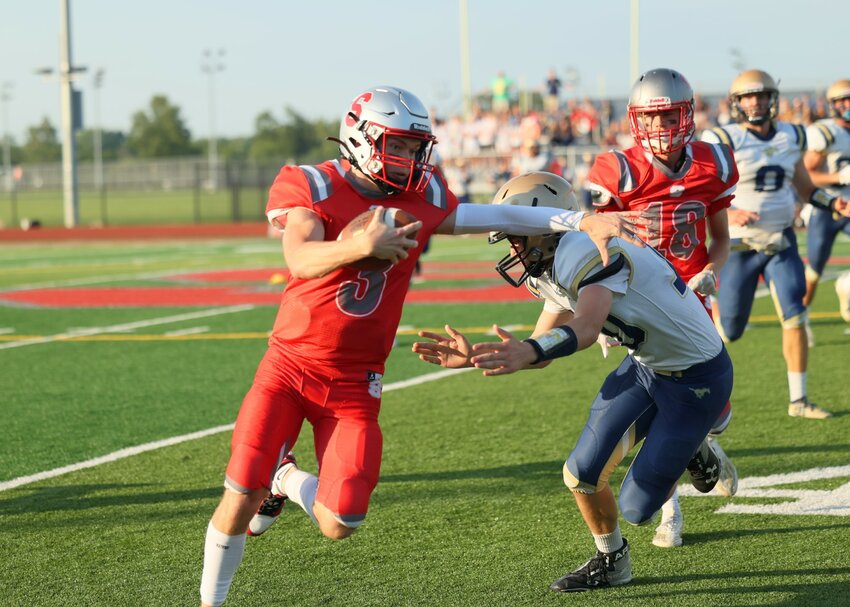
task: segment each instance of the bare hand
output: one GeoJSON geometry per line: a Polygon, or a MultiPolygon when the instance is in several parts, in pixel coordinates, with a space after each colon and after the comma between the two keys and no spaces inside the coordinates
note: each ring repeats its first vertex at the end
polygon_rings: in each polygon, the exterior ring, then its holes
{"type": "Polygon", "coordinates": [[[760,215],[757,213],[740,209],[735,209],[729,208],[727,211],[730,225],[740,227],[748,225],[760,219],[760,215]]]}
{"type": "Polygon", "coordinates": [[[411,350],[419,355],[420,360],[448,368],[458,368],[471,367],[470,358],[472,351],[470,344],[465,336],[447,324],[445,326],[446,335],[421,330],[417,335],[433,341],[427,342],[414,342],[411,350]]]}
{"type": "Polygon", "coordinates": [[[646,244],[637,236],[634,221],[635,213],[624,212],[618,213],[586,214],[579,224],[579,228],[588,235],[596,246],[600,253],[603,265],[607,266],[609,262],[609,253],[606,245],[611,238],[617,237],[642,247],[646,244]]]}
{"type": "Polygon", "coordinates": [[[502,341],[498,343],[482,343],[473,345],[473,350],[476,354],[470,360],[475,367],[485,369],[482,375],[491,376],[509,374],[524,369],[533,364],[537,359],[537,353],[531,345],[515,338],[512,334],[497,325],[493,325],[494,332],[502,341]]]}
{"type": "Polygon", "coordinates": [[[364,257],[372,256],[390,261],[394,264],[408,257],[408,249],[417,247],[419,242],[406,236],[422,228],[422,222],[418,221],[396,228],[388,226],[382,219],[384,207],[377,207],[369,223],[363,232],[356,236],[362,239],[364,250],[364,257]]]}
{"type": "MultiPolygon", "coordinates": [[[[840,197],[835,200],[834,205],[834,211],[845,217],[850,217],[850,202],[846,199],[840,197]]],[[[850,165],[847,166],[850,167],[850,165]]]]}

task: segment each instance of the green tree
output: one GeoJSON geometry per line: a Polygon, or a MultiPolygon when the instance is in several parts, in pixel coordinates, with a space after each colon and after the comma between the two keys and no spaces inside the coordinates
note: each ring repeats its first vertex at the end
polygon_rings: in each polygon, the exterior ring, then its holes
{"type": "Polygon", "coordinates": [[[190,133],[181,116],[179,108],[171,104],[165,96],[157,95],[152,98],[148,112],[140,111],[133,116],[131,129],[127,137],[127,147],[134,156],[145,158],[152,158],[182,156],[196,154],[198,150],[192,145],[190,133]]]}
{"type": "Polygon", "coordinates": [[[285,108],[286,119],[281,123],[270,112],[266,111],[259,115],[255,121],[255,132],[248,155],[252,160],[273,161],[279,163],[297,162],[302,163],[312,163],[336,156],[336,144],[325,141],[328,135],[337,135],[338,126],[324,121],[310,122],[291,108],[285,108]]]}
{"type": "Polygon", "coordinates": [[[41,123],[28,129],[27,137],[22,150],[23,154],[23,161],[30,163],[39,163],[54,162],[60,160],[62,156],[61,143],[59,142],[56,128],[52,125],[46,116],[41,123]]]}
{"type": "MultiPolygon", "coordinates": [[[[114,160],[120,157],[127,138],[123,132],[117,131],[111,131],[103,130],[101,134],[102,159],[105,161],[110,160],[114,160]]],[[[78,160],[85,161],[93,160],[94,156],[94,130],[87,129],[76,133],[77,148],[77,156],[78,160]]]]}

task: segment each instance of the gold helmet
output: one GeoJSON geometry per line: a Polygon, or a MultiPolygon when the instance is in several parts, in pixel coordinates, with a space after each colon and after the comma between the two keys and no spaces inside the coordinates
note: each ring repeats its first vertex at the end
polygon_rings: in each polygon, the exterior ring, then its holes
{"type": "MultiPolygon", "coordinates": [[[[541,171],[535,171],[518,176],[505,183],[494,196],[493,204],[538,207],[552,207],[568,210],[581,210],[571,184],[565,179],[552,173],[541,171]]],[[[532,236],[511,235],[504,232],[493,232],[488,240],[492,244],[506,239],[510,242],[513,251],[499,261],[496,268],[500,275],[512,286],[519,287],[529,276],[538,277],[551,266],[562,233],[557,233],[532,236]],[[519,278],[512,277],[508,271],[521,264],[524,270],[519,278]]]]}
{"type": "Polygon", "coordinates": [[[846,79],[842,79],[833,83],[827,90],[826,96],[830,109],[830,114],[845,121],[850,121],[850,108],[846,108],[837,109],[836,102],[850,97],[850,80],[846,79]]]}
{"type": "Polygon", "coordinates": [[[729,98],[732,118],[740,122],[745,121],[758,126],[775,118],[778,110],[778,102],[779,92],[777,84],[771,76],[764,71],[752,69],[744,71],[735,78],[729,90],[729,98]],[[769,103],[767,113],[758,112],[758,107],[755,111],[746,112],[741,108],[739,103],[742,96],[755,93],[765,93],[769,95],[769,103]]]}

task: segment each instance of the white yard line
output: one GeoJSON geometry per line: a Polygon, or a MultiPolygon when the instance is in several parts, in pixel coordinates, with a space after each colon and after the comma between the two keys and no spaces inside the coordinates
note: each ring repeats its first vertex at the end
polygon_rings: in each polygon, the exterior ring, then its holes
{"type": "Polygon", "coordinates": [[[153,326],[226,314],[245,311],[253,309],[254,305],[237,305],[194,312],[171,316],[101,327],[84,328],[59,334],[0,344],[0,350],[60,341],[71,338],[132,330],[153,326]]]}
{"type": "MultiPolygon", "coordinates": [[[[14,479],[0,483],[0,492],[70,473],[117,461],[128,457],[193,440],[232,430],[235,424],[228,424],[179,436],[169,438],[119,450],[109,454],[74,464],[14,479]]],[[[382,391],[388,392],[437,380],[475,369],[466,367],[465,369],[450,369],[427,374],[386,385],[382,391]]]]}

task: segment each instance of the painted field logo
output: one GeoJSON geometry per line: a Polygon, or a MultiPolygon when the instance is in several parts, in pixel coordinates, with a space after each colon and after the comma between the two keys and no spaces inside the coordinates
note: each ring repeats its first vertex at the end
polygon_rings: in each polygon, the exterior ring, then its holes
{"type": "MultiPolygon", "coordinates": [[[[724,514],[810,515],[833,516],[850,516],[850,480],[837,488],[829,490],[790,488],[782,488],[786,485],[814,482],[820,480],[846,477],[850,479],[850,465],[832,467],[816,468],[798,472],[758,477],[741,478],[734,499],[735,503],[728,503],[714,512],[724,514]],[[757,503],[761,498],[774,500],[778,498],[788,500],[777,503],[757,503]],[[747,498],[745,502],[741,498],[747,498]]],[[[696,497],[717,496],[710,494],[701,494],[689,485],[679,485],[680,495],[696,497]]]]}

